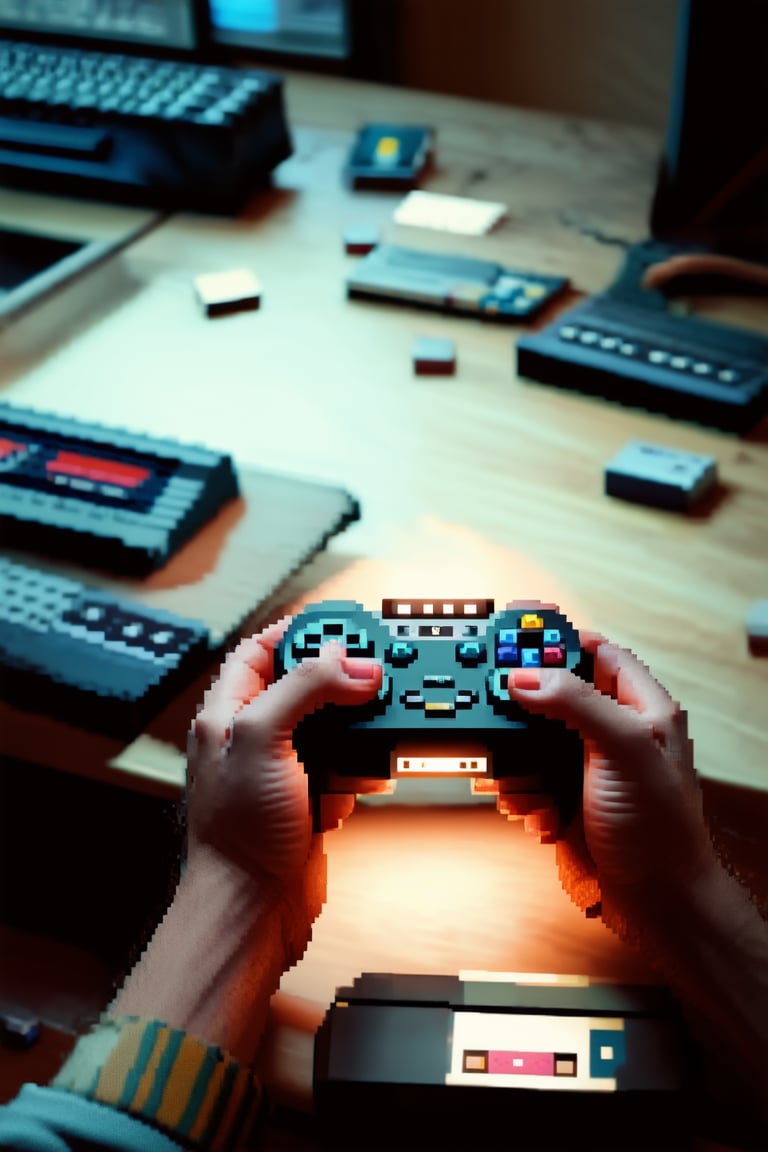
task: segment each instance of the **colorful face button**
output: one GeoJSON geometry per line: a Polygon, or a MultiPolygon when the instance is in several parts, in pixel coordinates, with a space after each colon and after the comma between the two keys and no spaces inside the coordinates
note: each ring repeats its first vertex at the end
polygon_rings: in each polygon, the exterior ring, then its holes
{"type": "Polygon", "coordinates": [[[545,645],[542,654],[542,658],[544,666],[551,666],[564,667],[566,664],[566,657],[565,648],[560,646],[549,646],[545,645]]]}
{"type": "Polygon", "coordinates": [[[520,658],[520,647],[516,644],[497,644],[496,653],[496,665],[502,667],[509,667],[518,665],[520,658]]]}
{"type": "Polygon", "coordinates": [[[405,667],[412,663],[417,657],[417,650],[416,646],[406,641],[394,641],[387,650],[384,657],[392,664],[397,667],[405,667]]]}
{"type": "Polygon", "coordinates": [[[465,667],[474,667],[485,661],[487,657],[487,651],[485,643],[475,640],[464,640],[456,645],[456,659],[465,667]]]}
{"type": "Polygon", "coordinates": [[[524,668],[531,667],[538,667],[542,666],[542,653],[536,648],[525,648],[521,650],[521,657],[520,666],[524,668]]]}
{"type": "Polygon", "coordinates": [[[521,616],[520,627],[524,629],[544,629],[544,618],[535,614],[524,614],[521,616]]]}

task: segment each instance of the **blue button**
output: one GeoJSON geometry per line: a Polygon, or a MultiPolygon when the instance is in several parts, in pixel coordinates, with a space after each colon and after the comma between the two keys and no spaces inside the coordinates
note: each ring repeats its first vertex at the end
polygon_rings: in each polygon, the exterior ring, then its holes
{"type": "Polygon", "coordinates": [[[417,653],[416,647],[411,643],[404,641],[394,641],[391,646],[386,655],[391,663],[400,666],[404,666],[409,664],[416,659],[417,653]]]}
{"type": "Polygon", "coordinates": [[[551,645],[559,644],[562,638],[560,630],[554,629],[549,630],[544,630],[543,636],[544,644],[551,645]]]}
{"type": "Polygon", "coordinates": [[[486,659],[486,645],[477,641],[463,641],[456,645],[456,658],[464,665],[476,665],[486,659]]]}
{"type": "Polygon", "coordinates": [[[542,663],[542,653],[537,649],[523,649],[521,654],[522,656],[522,667],[540,667],[542,663]]]}
{"type": "Polygon", "coordinates": [[[499,643],[502,645],[515,645],[517,642],[517,629],[501,629],[499,633],[499,643]]]}
{"type": "Polygon", "coordinates": [[[498,644],[496,651],[496,662],[497,666],[510,666],[517,665],[519,661],[519,649],[517,644],[510,644],[506,645],[498,644]]]}

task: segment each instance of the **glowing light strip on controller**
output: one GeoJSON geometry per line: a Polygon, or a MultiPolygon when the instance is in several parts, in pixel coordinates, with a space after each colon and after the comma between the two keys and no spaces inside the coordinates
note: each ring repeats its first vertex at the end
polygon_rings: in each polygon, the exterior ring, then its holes
{"type": "Polygon", "coordinates": [[[463,618],[468,617],[488,619],[494,612],[494,600],[485,598],[470,600],[460,598],[451,600],[411,600],[383,599],[382,604],[382,617],[386,619],[397,618],[463,618]]]}

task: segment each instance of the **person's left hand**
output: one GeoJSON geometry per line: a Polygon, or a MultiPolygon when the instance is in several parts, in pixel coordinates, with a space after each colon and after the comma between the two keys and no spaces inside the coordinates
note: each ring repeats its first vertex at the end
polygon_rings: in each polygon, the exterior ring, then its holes
{"type": "MultiPolygon", "coordinates": [[[[227,656],[200,709],[189,733],[187,780],[187,867],[214,856],[254,883],[254,898],[260,903],[288,905],[295,930],[294,949],[303,951],[312,921],[319,913],[325,900],[325,864],[321,835],[313,836],[306,775],[292,745],[293,728],[305,715],[327,703],[350,705],[371,700],[381,685],[382,668],[376,660],[348,658],[339,643],[323,644],[318,657],[307,659],[274,682],[273,651],[289,622],[287,618],[258,635],[244,640],[227,656]]],[[[335,827],[352,811],[355,796],[323,796],[319,822],[323,830],[335,827]]],[[[332,765],[333,748],[327,750],[332,765]]]]}

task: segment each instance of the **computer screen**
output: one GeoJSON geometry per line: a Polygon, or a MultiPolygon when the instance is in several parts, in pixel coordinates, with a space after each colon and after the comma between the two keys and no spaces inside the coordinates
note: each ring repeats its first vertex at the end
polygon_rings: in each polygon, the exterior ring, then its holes
{"type": "Polygon", "coordinates": [[[0,30],[51,36],[87,37],[96,40],[126,42],[169,49],[192,50],[197,46],[196,2],[192,0],[0,0],[0,30]]]}
{"type": "Polygon", "coordinates": [[[655,237],[703,242],[726,254],[768,263],[768,0],[679,0],[676,52],[666,140],[650,223],[655,237]]]}
{"type": "Polygon", "coordinates": [[[345,58],[350,50],[346,0],[211,0],[211,20],[214,41],[226,46],[245,49],[262,49],[294,55],[345,58]]]}

